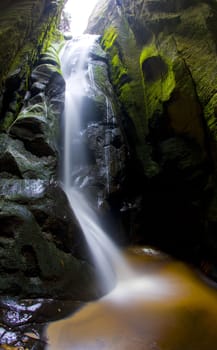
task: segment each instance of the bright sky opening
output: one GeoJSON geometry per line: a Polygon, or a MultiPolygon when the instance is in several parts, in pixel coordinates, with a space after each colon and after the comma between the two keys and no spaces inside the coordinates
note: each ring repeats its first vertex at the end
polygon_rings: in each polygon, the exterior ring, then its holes
{"type": "Polygon", "coordinates": [[[79,35],[83,33],[87,27],[88,19],[92,11],[96,4],[99,0],[68,0],[68,1],[65,7],[65,11],[70,14],[71,23],[70,26],[71,31],[73,35],[79,35]]]}

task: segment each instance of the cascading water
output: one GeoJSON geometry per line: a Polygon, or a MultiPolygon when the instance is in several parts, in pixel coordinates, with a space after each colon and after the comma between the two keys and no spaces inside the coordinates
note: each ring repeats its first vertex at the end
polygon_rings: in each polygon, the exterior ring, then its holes
{"type": "Polygon", "coordinates": [[[203,283],[194,271],[162,254],[152,249],[138,247],[128,252],[128,261],[136,273],[132,271],[125,262],[120,253],[98,224],[96,215],[89,205],[83,193],[91,177],[88,166],[88,156],[82,137],[92,138],[92,148],[98,142],[101,149],[97,151],[99,156],[97,162],[101,164],[101,177],[105,192],[112,191],[114,185],[115,167],[120,172],[117,164],[121,163],[121,138],[114,115],[113,105],[105,90],[98,91],[99,85],[91,63],[89,53],[96,37],[87,35],[71,41],[66,45],[61,58],[64,77],[66,82],[65,121],[64,163],[63,186],[90,247],[106,291],[110,289],[114,279],[113,269],[121,281],[112,292],[93,303],[89,303],[67,319],[60,320],[49,325],[46,334],[48,341],[47,350],[83,350],[134,349],[138,350],[151,349],[169,349],[178,350],[182,349],[215,350],[217,341],[216,329],[217,325],[216,318],[217,307],[216,298],[216,293],[203,283]],[[90,121],[84,131],[83,114],[84,95],[96,94],[100,101],[104,100],[104,118],[99,126],[95,119],[90,121]],[[118,163],[113,162],[115,153],[118,163]],[[114,135],[118,136],[114,143],[114,135]],[[103,156],[105,161],[100,161],[103,156]]]}
{"type": "MultiPolygon", "coordinates": [[[[97,218],[94,212],[90,207],[83,193],[79,189],[79,173],[87,164],[87,156],[85,147],[81,140],[83,135],[82,130],[82,116],[84,96],[91,90],[93,94],[96,87],[92,68],[88,63],[90,49],[99,36],[87,35],[82,35],[81,37],[73,39],[66,45],[61,55],[61,63],[63,75],[66,82],[65,106],[64,139],[64,159],[63,188],[67,195],[73,210],[79,222],[88,243],[105,290],[109,290],[114,283],[114,270],[119,279],[123,279],[131,274],[130,270],[116,247],[106,235],[99,225],[97,218]]],[[[109,188],[109,182],[108,155],[109,149],[105,148],[105,156],[107,184],[107,191],[109,188]]],[[[106,118],[108,119],[108,111],[110,103],[107,97],[105,97],[106,118]]]]}

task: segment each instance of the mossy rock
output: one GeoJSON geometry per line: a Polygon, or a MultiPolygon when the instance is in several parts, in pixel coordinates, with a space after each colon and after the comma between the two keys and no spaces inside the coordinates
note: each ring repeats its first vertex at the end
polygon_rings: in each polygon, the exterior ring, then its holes
{"type": "Polygon", "coordinates": [[[147,163],[149,157],[143,141],[147,131],[147,125],[144,117],[146,113],[142,80],[139,62],[139,50],[136,44],[135,38],[125,20],[123,20],[115,27],[110,26],[106,29],[102,38],[102,47],[108,52],[110,59],[110,73],[111,81],[114,86],[123,111],[128,115],[135,127],[134,132],[130,131],[133,138],[132,141],[139,157],[143,164],[147,163]]]}
{"type": "Polygon", "coordinates": [[[207,124],[210,131],[211,136],[214,141],[217,141],[217,93],[213,95],[213,96],[209,102],[206,106],[204,112],[207,124]]]}
{"type": "MultiPolygon", "coordinates": [[[[0,15],[1,22],[0,27],[0,35],[1,41],[0,48],[2,53],[0,63],[2,70],[0,68],[0,94],[3,94],[2,102],[0,107],[2,118],[10,109],[9,104],[14,98],[14,94],[16,90],[16,110],[13,117],[14,120],[22,106],[22,101],[28,87],[30,71],[39,57],[40,53],[46,50],[50,44],[52,40],[60,40],[60,35],[55,34],[57,24],[60,18],[60,15],[63,4],[62,0],[58,2],[58,6],[54,2],[49,4],[39,0],[27,1],[21,0],[14,3],[11,2],[4,6],[3,10],[0,15]],[[9,82],[14,74],[16,71],[16,85],[12,86],[9,82]]],[[[10,122],[9,118],[6,116],[7,120],[3,126],[4,131],[10,122]]]]}
{"type": "Polygon", "coordinates": [[[146,107],[146,116],[148,119],[153,115],[156,110],[162,110],[163,103],[169,100],[172,92],[174,89],[176,84],[172,61],[170,61],[159,51],[154,42],[149,45],[144,47],[141,53],[140,60],[140,65],[143,77],[144,90],[146,107]]]}

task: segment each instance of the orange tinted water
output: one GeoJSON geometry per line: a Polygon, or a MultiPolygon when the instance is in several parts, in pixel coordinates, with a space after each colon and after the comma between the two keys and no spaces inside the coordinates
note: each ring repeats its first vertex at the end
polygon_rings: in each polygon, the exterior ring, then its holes
{"type": "Polygon", "coordinates": [[[127,259],[137,272],[138,276],[128,281],[123,281],[109,294],[96,302],[90,303],[69,318],[52,323],[47,328],[48,345],[47,349],[52,350],[62,349],[67,350],[154,350],[217,350],[217,292],[206,284],[196,273],[184,264],[173,260],[153,251],[133,248],[126,253],[127,259]]]}

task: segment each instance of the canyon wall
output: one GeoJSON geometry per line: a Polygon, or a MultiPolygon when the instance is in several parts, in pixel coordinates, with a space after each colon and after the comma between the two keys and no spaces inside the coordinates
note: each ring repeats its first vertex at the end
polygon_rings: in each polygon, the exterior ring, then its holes
{"type": "Polygon", "coordinates": [[[79,226],[71,210],[66,196],[59,183],[60,124],[64,106],[65,82],[62,76],[59,58],[59,51],[64,42],[62,34],[58,30],[61,14],[65,1],[35,0],[4,1],[0,5],[0,48],[1,52],[0,61],[0,165],[0,225],[1,229],[0,240],[0,291],[1,295],[6,295],[24,297],[45,297],[70,298],[74,300],[85,300],[96,297],[99,292],[96,281],[96,274],[88,259],[79,226]]]}
{"type": "Polygon", "coordinates": [[[217,218],[216,205],[216,157],[217,133],[216,125],[217,91],[216,28],[217,10],[216,1],[191,1],[133,0],[105,0],[97,5],[90,19],[87,32],[102,34],[101,44],[108,54],[110,62],[110,76],[122,109],[122,121],[130,145],[132,160],[130,187],[135,189],[130,198],[126,196],[131,222],[134,239],[158,245],[178,254],[201,260],[212,260],[207,266],[215,265],[217,244],[216,229],[217,218]],[[139,208],[132,210],[132,203],[137,204],[139,200],[139,208]],[[138,160],[136,169],[135,158],[138,160]]]}

